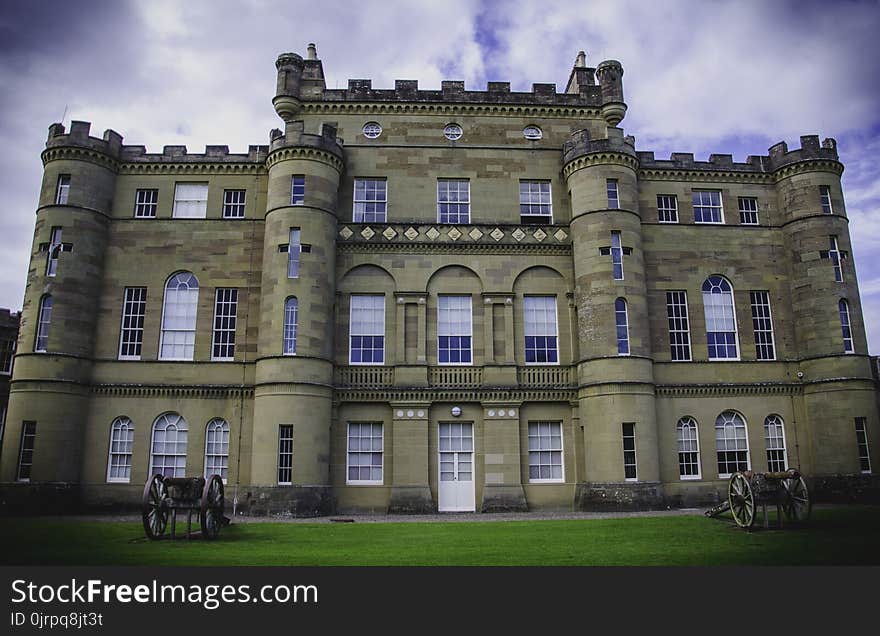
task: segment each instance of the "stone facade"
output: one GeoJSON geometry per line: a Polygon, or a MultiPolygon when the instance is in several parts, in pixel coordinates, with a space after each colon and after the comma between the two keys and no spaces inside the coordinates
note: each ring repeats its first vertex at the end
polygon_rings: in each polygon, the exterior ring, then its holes
{"type": "Polygon", "coordinates": [[[278,57],[275,108],[284,125],[242,155],[215,145],[196,155],[177,145],[152,155],[111,130],[94,139],[86,122],[51,125],[0,466],[3,505],[9,510],[62,495],[90,506],[137,506],[147,475],[158,470],[190,475],[222,471],[236,509],[261,514],[319,515],[333,512],[638,508],[716,501],[731,469],[793,466],[820,480],[861,480],[880,455],[878,407],[850,243],[835,140],[805,136],[796,150],[780,143],[741,164],[722,154],[700,162],[687,153],[658,160],[618,127],[626,112],[620,63],[607,60],[594,69],[579,54],[564,93],[551,84],[534,84],[531,92],[512,92],[508,83],[490,82],[486,91],[466,91],[462,82],[443,82],[440,90],[420,90],[416,81],[400,80],[389,90],[373,89],[370,80],[350,80],[347,89],[326,89],[321,61],[311,45],[305,59],[290,52],[278,57]],[[224,318],[220,298],[234,289],[234,321],[224,318]],[[463,216],[441,218],[447,202],[463,216]],[[462,196],[437,200],[449,187],[462,196]]]}

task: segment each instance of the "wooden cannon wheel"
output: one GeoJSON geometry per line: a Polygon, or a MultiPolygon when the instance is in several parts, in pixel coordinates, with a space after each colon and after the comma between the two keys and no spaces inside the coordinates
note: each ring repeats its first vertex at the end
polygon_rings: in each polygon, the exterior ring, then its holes
{"type": "Polygon", "coordinates": [[[201,533],[204,539],[213,540],[218,537],[224,514],[224,489],[222,479],[218,474],[212,474],[205,483],[201,499],[200,514],[201,533]]]}
{"type": "Polygon", "coordinates": [[[756,513],[756,507],[755,494],[748,480],[744,474],[740,472],[736,472],[731,476],[728,486],[728,496],[731,512],[736,523],[740,527],[750,529],[754,524],[756,513]]]}
{"type": "Polygon", "coordinates": [[[164,533],[167,525],[168,511],[165,504],[168,497],[163,475],[156,474],[146,482],[143,494],[142,505],[142,521],[147,537],[154,540],[160,538],[164,533]]]}
{"type": "Polygon", "coordinates": [[[811,511],[811,502],[807,486],[805,480],[796,472],[794,476],[781,480],[786,492],[786,498],[783,504],[783,509],[788,520],[791,521],[801,522],[805,521],[809,518],[811,511]]]}

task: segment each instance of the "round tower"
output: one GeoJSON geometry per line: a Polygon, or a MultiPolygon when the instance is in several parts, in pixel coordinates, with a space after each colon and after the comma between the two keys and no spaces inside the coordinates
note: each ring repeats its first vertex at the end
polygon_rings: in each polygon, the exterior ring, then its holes
{"type": "Polygon", "coordinates": [[[10,394],[2,466],[3,481],[76,482],[80,479],[80,449],[88,405],[87,385],[90,380],[98,302],[117,167],[122,137],[108,129],[102,139],[89,137],[90,123],[74,121],[68,134],[61,124],[52,124],[43,156],[44,172],[36,219],[33,245],[23,305],[18,350],[10,394]],[[21,470],[19,460],[23,423],[34,431],[31,469],[21,470]]]}
{"type": "Polygon", "coordinates": [[[865,331],[840,180],[842,169],[834,139],[827,139],[820,145],[818,136],[802,136],[801,148],[790,151],[783,141],[769,149],[770,168],[776,180],[778,205],[785,244],[790,257],[791,322],[795,325],[794,338],[801,381],[804,385],[804,405],[812,432],[812,464],[804,469],[819,474],[860,472],[855,442],[854,417],[866,417],[870,438],[876,437],[877,413],[871,394],[872,383],[865,331]]]}
{"type": "Polygon", "coordinates": [[[617,126],[624,117],[627,109],[623,96],[622,76],[624,71],[622,65],[617,60],[607,60],[599,64],[596,69],[596,76],[600,84],[602,97],[602,115],[609,126],[617,126]]]}
{"type": "Polygon", "coordinates": [[[580,418],[584,432],[586,483],[579,485],[576,504],[587,509],[601,503],[627,504],[634,507],[655,505],[661,497],[652,365],[637,178],[637,160],[632,138],[624,138],[622,129],[607,128],[607,138],[591,139],[588,130],[574,132],[563,147],[563,172],[571,195],[573,256],[581,360],[578,364],[580,418]],[[632,434],[635,438],[635,470],[625,468],[624,451],[632,434]]]}
{"type": "Polygon", "coordinates": [[[295,69],[301,69],[302,59],[291,53],[278,58],[279,92],[274,101],[278,113],[285,121],[285,131],[273,130],[267,159],[268,183],[263,260],[259,353],[256,368],[252,485],[270,487],[270,505],[301,515],[328,513],[332,508],[329,474],[335,312],[335,250],[337,197],[344,156],[335,127],[325,124],[318,133],[305,133],[303,121],[292,121],[299,98],[293,87],[300,85],[295,69]],[[289,475],[278,476],[279,429],[292,433],[292,470],[289,475]]]}

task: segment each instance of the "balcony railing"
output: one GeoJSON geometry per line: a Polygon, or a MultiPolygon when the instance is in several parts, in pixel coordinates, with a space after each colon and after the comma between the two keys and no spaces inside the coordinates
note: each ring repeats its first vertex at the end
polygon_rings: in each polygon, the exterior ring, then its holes
{"type": "Polygon", "coordinates": [[[434,367],[429,367],[428,376],[428,384],[433,387],[477,388],[482,385],[482,367],[460,366],[438,366],[434,367]]]}
{"type": "MultiPolygon", "coordinates": [[[[341,388],[381,389],[394,386],[394,366],[366,366],[340,366],[336,368],[335,385],[341,388]]],[[[566,366],[525,366],[517,368],[517,385],[522,388],[549,389],[566,389],[571,387],[573,370],[566,366]]],[[[483,368],[476,366],[429,366],[427,370],[428,386],[440,388],[481,388],[483,384],[483,368]]]]}
{"type": "Polygon", "coordinates": [[[394,378],[394,367],[376,366],[341,366],[336,368],[336,377],[335,384],[339,387],[380,388],[392,387],[394,378]]]}
{"type": "Polygon", "coordinates": [[[571,371],[570,367],[564,366],[526,366],[517,368],[517,381],[520,386],[532,388],[568,388],[571,383],[571,371]]]}

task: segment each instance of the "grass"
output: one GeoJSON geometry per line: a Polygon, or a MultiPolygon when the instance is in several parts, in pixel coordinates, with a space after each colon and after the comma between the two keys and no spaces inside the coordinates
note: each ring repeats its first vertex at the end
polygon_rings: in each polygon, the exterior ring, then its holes
{"type": "Polygon", "coordinates": [[[642,517],[595,520],[562,520],[483,522],[340,524],[324,523],[235,523],[223,529],[218,541],[147,541],[140,523],[39,519],[0,519],[1,565],[243,565],[352,566],[535,565],[620,566],[635,565],[692,566],[719,565],[880,565],[880,506],[852,506],[815,509],[808,525],[746,532],[736,527],[727,515],[714,520],[701,516],[642,517]]]}

